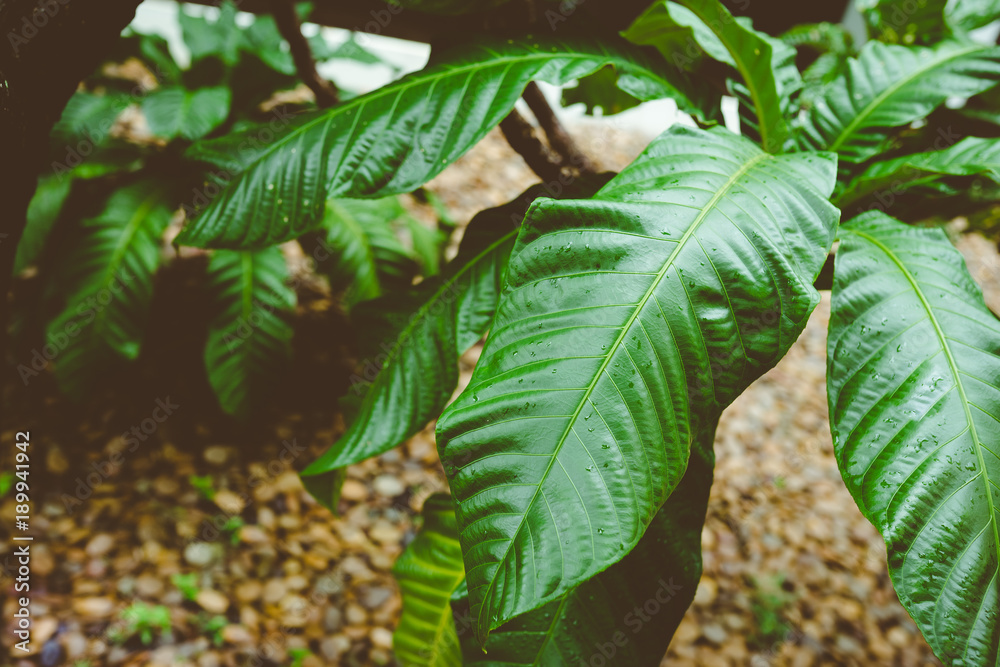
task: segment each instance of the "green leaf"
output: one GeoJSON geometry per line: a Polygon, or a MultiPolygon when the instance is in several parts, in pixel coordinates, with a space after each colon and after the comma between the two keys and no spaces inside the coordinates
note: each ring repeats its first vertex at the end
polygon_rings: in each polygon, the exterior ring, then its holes
{"type": "Polygon", "coordinates": [[[943,42],[932,48],[902,46],[868,42],[858,58],[849,60],[847,73],[828,85],[824,95],[817,100],[799,125],[799,143],[803,148],[836,151],[844,161],[858,163],[874,156],[883,148],[890,129],[902,126],[924,117],[951,96],[970,96],[994,86],[1000,79],[1000,48],[957,42],[943,42]]]}
{"type": "Polygon", "coordinates": [[[477,635],[484,640],[490,629],[564,594],[629,552],[684,473],[691,440],[704,416],[729,403],[754,379],[777,362],[795,339],[819,298],[812,285],[829,249],[839,213],[827,201],[835,176],[835,157],[818,154],[773,156],[720,127],[708,132],[673,126],[591,200],[537,202],[531,207],[510,260],[502,301],[470,385],[445,411],[437,426],[439,449],[456,499],[477,635]]]}
{"type": "Polygon", "coordinates": [[[604,116],[612,115],[634,107],[640,104],[640,100],[621,89],[617,83],[618,76],[614,68],[606,66],[596,72],[580,79],[576,86],[564,89],[562,93],[562,103],[564,107],[579,103],[585,104],[586,114],[593,115],[596,108],[601,108],[604,116]]]}
{"type": "Polygon", "coordinates": [[[450,605],[451,594],[465,578],[452,501],[446,494],[435,494],[426,499],[423,509],[423,525],[417,536],[398,559],[393,570],[402,594],[403,606],[398,626],[393,636],[393,647],[396,657],[404,667],[462,667],[460,646],[450,605]]]}
{"type": "Polygon", "coordinates": [[[955,194],[961,190],[950,185],[944,177],[982,175],[1000,185],[1000,139],[989,139],[969,137],[944,150],[918,153],[890,160],[872,163],[863,173],[851,180],[836,202],[843,208],[874,195],[885,205],[904,192],[917,189],[946,194],[955,194]]]}
{"type": "Polygon", "coordinates": [[[912,228],[875,211],[857,218],[843,228],[836,259],[828,349],[828,396],[835,451],[844,480],[862,512],[882,534],[887,546],[890,575],[900,599],[944,665],[996,665],[1000,656],[998,565],[1000,561],[1000,457],[1000,356],[1000,324],[987,307],[960,254],[951,246],[943,230],[912,228]]]}
{"type": "MultiPolygon", "coordinates": [[[[705,48],[717,59],[735,67],[741,76],[744,91],[738,87],[734,89],[752,111],[752,116],[744,116],[751,124],[767,152],[778,152],[782,150],[789,133],[787,118],[791,111],[791,99],[801,86],[801,80],[794,66],[794,50],[781,42],[753,29],[747,21],[734,18],[719,0],[678,0],[679,4],[693,12],[712,32],[728,53],[728,57],[720,58],[715,49],[705,48]]],[[[704,49],[710,42],[705,41],[700,43],[704,49]]]]}
{"type": "Polygon", "coordinates": [[[204,17],[198,17],[188,14],[181,9],[178,13],[178,19],[183,35],[184,41],[191,54],[192,63],[211,57],[217,58],[230,67],[236,65],[239,59],[240,45],[243,40],[240,29],[236,23],[236,5],[229,0],[224,0],[220,6],[218,15],[213,22],[204,17]]]}
{"type": "Polygon", "coordinates": [[[490,323],[498,300],[502,274],[528,201],[542,192],[539,186],[512,203],[479,213],[468,227],[458,256],[447,266],[443,276],[422,282],[418,287],[365,304],[354,313],[356,329],[364,332],[366,347],[362,352],[361,374],[352,377],[352,393],[362,401],[357,413],[344,435],[301,473],[305,486],[324,506],[333,507],[325,493],[325,477],[335,470],[385,452],[411,437],[438,415],[458,385],[458,357],[482,337],[490,323]]]}
{"type": "Polygon", "coordinates": [[[180,87],[163,87],[153,91],[143,100],[142,110],[153,134],[169,139],[180,137],[191,140],[200,138],[218,127],[228,117],[231,97],[228,87],[212,87],[190,90],[180,87]]]}
{"type": "MultiPolygon", "coordinates": [[[[468,633],[464,646],[466,664],[487,667],[570,665],[627,665],[631,667],[653,667],[660,665],[671,639],[694,596],[701,574],[701,537],[712,479],[713,455],[712,448],[715,426],[710,419],[703,431],[693,442],[691,459],[683,479],[655,517],[637,546],[623,559],[569,593],[539,609],[512,620],[491,634],[483,651],[468,633]]],[[[463,627],[469,627],[467,594],[453,605],[463,627]]]]}
{"type": "Polygon", "coordinates": [[[289,274],[280,248],[273,247],[257,252],[218,251],[212,255],[208,268],[208,280],[216,305],[217,313],[210,325],[205,351],[205,363],[210,383],[224,412],[245,420],[270,392],[273,381],[290,362],[293,331],[289,321],[296,304],[296,294],[286,283],[289,274]]]}
{"type": "Polygon", "coordinates": [[[967,32],[984,26],[1000,18],[1000,3],[996,0],[953,0],[945,7],[945,17],[948,25],[958,32],[967,32]]]}
{"type": "Polygon", "coordinates": [[[111,92],[101,95],[84,92],[76,92],[69,100],[58,121],[51,132],[51,140],[57,150],[76,146],[80,141],[87,141],[93,147],[102,146],[107,142],[110,131],[117,117],[128,104],[128,98],[123,95],[111,92]]]}
{"type": "Polygon", "coordinates": [[[55,359],[55,374],[61,389],[74,398],[83,398],[99,377],[107,373],[109,366],[138,357],[153,289],[153,276],[160,262],[160,238],[170,219],[172,210],[166,201],[163,188],[148,180],[114,191],[99,215],[81,222],[84,233],[82,240],[70,253],[62,270],[60,284],[72,286],[65,308],[47,327],[47,341],[60,351],[55,359]]]}
{"type": "Polygon", "coordinates": [[[793,47],[808,47],[819,53],[828,53],[839,56],[847,56],[855,54],[852,35],[841,25],[827,22],[804,24],[793,27],[780,36],[780,40],[793,47]]]}
{"type": "Polygon", "coordinates": [[[346,40],[335,47],[329,47],[320,33],[310,39],[310,44],[316,56],[317,60],[344,59],[352,60],[364,64],[380,64],[384,63],[382,58],[358,44],[356,33],[351,32],[346,40]]]}
{"type": "MultiPolygon", "coordinates": [[[[867,22],[871,36],[883,42],[906,44],[928,44],[936,42],[947,36],[949,31],[944,19],[945,6],[952,3],[945,0],[859,0],[857,8],[867,22]]],[[[960,0],[963,4],[969,0],[960,0]]]]}
{"type": "MultiPolygon", "coordinates": [[[[619,82],[640,100],[679,94],[650,64],[624,44],[612,47],[540,40],[529,42],[485,43],[454,51],[451,56],[373,92],[329,109],[302,115],[290,123],[272,143],[247,141],[258,136],[258,129],[245,135],[238,133],[193,147],[191,157],[211,161],[238,175],[178,237],[177,243],[209,247],[256,248],[292,239],[317,226],[327,197],[375,198],[413,190],[440,172],[478,141],[509,112],[529,81],[539,79],[559,84],[582,77],[609,63],[620,70],[619,82]]],[[[691,108],[679,97],[682,108],[691,108]]]]}
{"type": "Polygon", "coordinates": [[[142,61],[161,85],[176,84],[181,80],[181,70],[174,60],[169,48],[169,42],[163,37],[156,34],[133,33],[122,37],[114,48],[111,57],[116,61],[123,61],[129,57],[134,57],[142,61]]]}
{"type": "Polygon", "coordinates": [[[14,266],[14,274],[19,273],[37,260],[41,253],[51,230],[59,214],[72,186],[72,179],[64,175],[59,176],[44,176],[39,178],[38,185],[27,211],[27,223],[18,245],[14,266]]]}
{"type": "Polygon", "coordinates": [[[414,255],[398,240],[393,224],[405,215],[405,210],[395,196],[374,200],[331,199],[327,203],[323,225],[326,233],[324,245],[329,249],[330,258],[319,263],[319,269],[329,277],[332,291],[336,292],[345,291],[344,304],[350,309],[360,302],[372,299],[392,290],[407,289],[418,269],[414,255]]]}

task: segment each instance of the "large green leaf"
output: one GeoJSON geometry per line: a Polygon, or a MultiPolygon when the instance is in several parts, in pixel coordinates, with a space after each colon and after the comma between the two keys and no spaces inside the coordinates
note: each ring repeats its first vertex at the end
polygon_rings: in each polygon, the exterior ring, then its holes
{"type": "Polygon", "coordinates": [[[212,87],[190,90],[177,86],[171,86],[155,89],[143,101],[142,110],[153,134],[169,139],[179,136],[191,140],[197,139],[209,133],[221,124],[228,116],[231,94],[227,87],[212,87]]]}
{"type": "Polygon", "coordinates": [[[510,260],[503,297],[470,386],[443,414],[437,428],[442,458],[455,497],[477,634],[483,640],[491,628],[560,596],[628,553],[685,471],[691,439],[706,415],[732,401],[748,384],[776,362],[792,344],[819,298],[812,284],[830,246],[838,213],[826,200],[833,186],[836,163],[832,154],[771,155],[721,127],[709,132],[674,126],[590,200],[536,202],[529,212],[510,260]]]}
{"type": "Polygon", "coordinates": [[[538,186],[514,202],[479,213],[468,226],[459,255],[439,278],[425,281],[416,288],[368,303],[354,311],[355,326],[365,334],[362,370],[352,381],[352,394],[362,397],[360,408],[344,435],[302,473],[304,484],[324,505],[332,508],[331,498],[326,497],[328,475],[338,468],[381,454],[406,440],[438,415],[458,383],[458,357],[482,337],[492,318],[498,300],[503,271],[527,204],[542,191],[538,186]]]}
{"type": "Polygon", "coordinates": [[[848,71],[827,86],[824,95],[816,99],[799,126],[799,144],[805,148],[836,151],[844,161],[862,162],[875,155],[883,148],[891,128],[900,127],[925,116],[951,96],[970,96],[994,86],[1000,79],[1000,48],[948,40],[932,48],[892,45],[870,42],[863,48],[859,57],[848,61],[848,71]]]}
{"type": "Polygon", "coordinates": [[[509,112],[529,81],[536,78],[558,84],[582,77],[610,63],[620,70],[619,83],[640,100],[674,95],[684,110],[695,110],[671,84],[627,44],[566,43],[539,39],[528,42],[485,43],[460,49],[427,68],[377,90],[334,107],[295,118],[270,143],[259,128],[196,145],[191,156],[213,162],[237,176],[178,237],[178,244],[252,249],[292,239],[317,226],[327,197],[379,197],[413,190],[440,172],[478,141],[509,112]]]}
{"type": "Polygon", "coordinates": [[[224,412],[242,419],[246,419],[269,393],[274,380],[290,360],[292,331],[289,321],[296,303],[296,293],[286,284],[288,273],[284,258],[279,248],[273,247],[255,252],[218,251],[212,255],[208,268],[208,282],[213,292],[217,313],[210,325],[205,351],[205,362],[210,382],[224,412]]]}
{"type": "Polygon", "coordinates": [[[842,228],[836,262],[828,352],[828,392],[835,451],[844,480],[863,514],[880,530],[887,544],[890,575],[900,599],[944,665],[1000,665],[1000,582],[997,575],[1000,562],[1000,420],[1000,324],[985,304],[961,257],[941,230],[912,228],[876,212],[863,215],[842,228]]]}
{"type": "Polygon", "coordinates": [[[170,219],[172,210],[167,203],[163,188],[150,181],[143,181],[113,192],[100,215],[82,221],[83,239],[73,248],[62,268],[59,284],[71,286],[64,309],[47,327],[47,341],[60,351],[55,359],[57,380],[63,391],[76,398],[84,396],[99,377],[108,372],[108,367],[124,360],[133,360],[138,357],[153,288],[153,276],[160,261],[160,238],[170,219]]]}
{"type": "MultiPolygon", "coordinates": [[[[737,68],[743,83],[734,87],[734,91],[747,104],[749,113],[742,116],[753,129],[768,153],[782,151],[789,135],[788,116],[791,111],[791,98],[801,87],[802,83],[794,64],[795,50],[776,39],[754,30],[746,19],[734,18],[719,0],[678,0],[678,3],[688,8],[709,28],[728,53],[728,57],[720,56],[717,51],[706,47],[711,42],[703,40],[700,45],[716,58],[737,68]]],[[[696,38],[703,33],[695,31],[696,38]]]]}
{"type": "Polygon", "coordinates": [[[461,551],[452,503],[448,495],[436,494],[426,499],[423,509],[423,524],[418,535],[398,559],[392,570],[402,593],[403,607],[399,623],[393,637],[394,655],[404,667],[462,667],[461,651],[450,604],[451,594],[463,580],[464,574],[461,551]]]}
{"type": "Polygon", "coordinates": [[[715,75],[704,61],[709,58],[734,68],[741,77],[741,81],[729,81],[730,89],[740,100],[740,114],[746,129],[772,152],[780,151],[789,135],[788,120],[793,111],[793,98],[802,86],[801,78],[794,64],[795,53],[794,48],[753,29],[749,18],[732,16],[718,0],[697,0],[670,2],[663,0],[650,6],[623,34],[631,42],[656,47],[668,62],[680,70],[692,72],[695,78],[711,78],[715,75]]]}
{"type": "Polygon", "coordinates": [[[1000,139],[989,139],[969,137],[944,150],[914,154],[872,164],[861,174],[850,181],[843,193],[839,195],[837,202],[843,209],[860,200],[875,197],[885,206],[890,206],[897,195],[918,188],[945,194],[954,194],[959,191],[947,182],[946,177],[982,175],[1000,184],[1000,139]]]}
{"type": "MultiPolygon", "coordinates": [[[[571,665],[621,665],[625,667],[658,666],[694,595],[701,575],[701,535],[712,481],[714,422],[708,420],[701,434],[694,439],[688,469],[675,491],[657,513],[638,546],[622,560],[569,593],[539,609],[512,620],[491,634],[483,650],[469,633],[465,633],[464,651],[467,664],[488,667],[571,665]]],[[[464,628],[469,621],[467,595],[454,605],[464,628]]]]}

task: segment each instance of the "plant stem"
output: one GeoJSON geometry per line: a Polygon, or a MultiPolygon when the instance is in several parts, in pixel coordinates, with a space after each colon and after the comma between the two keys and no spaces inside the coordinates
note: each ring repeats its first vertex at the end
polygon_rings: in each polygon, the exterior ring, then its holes
{"type": "Polygon", "coordinates": [[[521,156],[536,175],[546,182],[558,182],[562,175],[562,165],[552,159],[546,150],[544,145],[535,134],[534,128],[515,108],[500,122],[499,126],[510,146],[521,156]]]}
{"type": "Polygon", "coordinates": [[[592,163],[581,151],[571,136],[562,125],[537,84],[532,80],[526,88],[523,97],[545,134],[550,147],[562,158],[565,166],[571,166],[583,173],[595,173],[592,163]]]}
{"type": "Polygon", "coordinates": [[[315,62],[308,42],[302,34],[300,24],[291,0],[270,0],[270,8],[281,34],[289,44],[299,78],[313,91],[318,107],[325,108],[336,105],[339,101],[339,93],[334,84],[320,76],[316,69],[315,62]]]}

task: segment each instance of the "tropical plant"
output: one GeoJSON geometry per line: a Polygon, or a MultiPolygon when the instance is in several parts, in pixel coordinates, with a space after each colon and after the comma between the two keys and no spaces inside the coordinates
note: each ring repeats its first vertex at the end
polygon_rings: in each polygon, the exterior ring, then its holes
{"type": "MultiPolygon", "coordinates": [[[[156,240],[181,202],[187,222],[173,243],[213,250],[208,272],[219,306],[206,349],[206,368],[224,409],[247,415],[260,385],[287,362],[294,298],[277,244],[324,242],[332,258],[320,269],[343,298],[378,373],[356,377],[345,403],[353,417],[344,435],[302,473],[307,489],[336,512],[343,468],[396,447],[436,418],[438,449],[452,492],[426,501],[422,530],[396,565],[405,604],[396,639],[398,657],[407,665],[658,664],[700,580],[700,538],[714,466],[713,437],[722,410],[789,351],[820,299],[816,280],[834,252],[829,338],[828,393],[835,454],[849,492],[886,541],[892,583],[932,649],[945,664],[1000,665],[1000,325],[939,223],[948,210],[983,211],[998,199],[1000,50],[978,29],[1000,18],[997,2],[967,3],[871,1],[861,7],[869,32],[854,39],[831,24],[802,26],[775,38],[715,0],[657,0],[619,36],[585,39],[563,34],[451,41],[422,69],[365,94],[263,125],[253,111],[297,71],[285,53],[264,49],[276,28],[265,19],[237,29],[232,5],[224,5],[216,25],[182,15],[194,66],[181,71],[155,37],[132,35],[129,51],[166,78],[141,109],[175,161],[199,167],[194,199],[171,194],[177,187],[133,141],[123,155],[114,131],[98,139],[94,159],[71,169],[73,184],[114,175],[118,187],[98,211],[77,221],[81,237],[53,286],[67,304],[48,329],[52,342],[125,271],[136,276],[93,319],[56,370],[68,392],[84,385],[92,364],[136,357],[158,255],[156,240]],[[547,164],[518,143],[516,101],[536,81],[575,85],[566,98],[610,113],[646,100],[671,98],[696,126],[673,125],[619,174],[600,177],[577,163],[558,166],[567,182],[550,182],[472,220],[454,260],[440,261],[445,231],[414,228],[395,198],[419,189],[498,125],[540,175],[547,164]],[[486,337],[471,382],[452,403],[459,355],[486,337]],[[738,100],[738,128],[722,125],[722,96],[738,100]],[[198,64],[211,58],[226,75],[208,79],[198,64]],[[978,136],[963,136],[965,126],[987,128],[978,136]]],[[[66,186],[43,179],[24,246],[28,265],[60,210],[66,186]]],[[[117,104],[115,94],[78,93],[53,136],[74,136],[85,119],[117,104]]],[[[457,15],[463,2],[405,2],[409,9],[457,15]]],[[[554,153],[566,142],[547,132],[554,153]]]]}

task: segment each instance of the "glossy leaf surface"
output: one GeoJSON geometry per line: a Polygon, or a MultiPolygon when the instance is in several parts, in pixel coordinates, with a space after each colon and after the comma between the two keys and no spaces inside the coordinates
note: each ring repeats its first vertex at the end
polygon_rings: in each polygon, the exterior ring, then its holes
{"type": "Polygon", "coordinates": [[[451,52],[450,57],[370,93],[326,110],[296,117],[265,141],[257,128],[194,146],[192,157],[212,162],[235,174],[228,185],[177,238],[179,244],[234,248],[256,248],[288,240],[317,227],[327,197],[375,198],[410,191],[429,180],[474,145],[509,112],[529,81],[537,78],[557,85],[586,75],[610,63],[620,71],[619,84],[641,100],[673,95],[684,110],[695,108],[657,72],[655,67],[624,43],[612,42],[612,46],[539,40],[528,43],[486,43],[451,52]]]}
{"type": "Polygon", "coordinates": [[[245,420],[267,394],[273,380],[291,359],[291,341],[293,332],[289,320],[296,303],[296,294],[286,283],[289,274],[281,250],[275,247],[256,252],[217,251],[209,261],[207,281],[213,293],[217,313],[210,325],[205,351],[205,363],[210,383],[224,412],[245,420]]]}
{"type": "Polygon", "coordinates": [[[426,499],[422,512],[423,525],[415,539],[398,558],[393,570],[403,598],[403,607],[398,626],[393,636],[393,648],[396,657],[404,667],[462,667],[460,646],[450,605],[451,594],[465,578],[452,500],[446,495],[435,494],[426,499]]]}
{"type": "Polygon", "coordinates": [[[870,42],[865,45],[858,58],[848,60],[848,71],[828,85],[823,96],[816,99],[799,126],[799,143],[804,148],[836,151],[844,161],[858,163],[874,156],[882,149],[891,130],[924,117],[951,96],[968,97],[992,87],[1000,80],[1000,48],[947,40],[933,47],[910,47],[870,42]]]}
{"type": "Polygon", "coordinates": [[[229,89],[224,87],[211,87],[194,90],[188,90],[181,87],[163,87],[150,92],[142,104],[143,113],[153,134],[169,139],[180,137],[191,140],[197,139],[207,134],[220,125],[228,115],[231,95],[229,89]]]}
{"type": "Polygon", "coordinates": [[[886,540],[890,576],[902,602],[943,664],[996,665],[1000,659],[1000,583],[997,575],[1000,562],[1000,421],[1000,324],[985,304],[961,257],[941,230],[909,227],[877,212],[864,215],[842,228],[836,262],[828,352],[828,392],[835,451],[844,480],[863,514],[876,526],[886,540]]]}
{"type": "Polygon", "coordinates": [[[47,327],[47,339],[61,351],[55,361],[56,378],[63,391],[74,397],[83,397],[98,377],[119,362],[138,358],[153,289],[153,276],[160,262],[160,237],[168,224],[172,213],[161,188],[148,180],[116,190],[110,197],[100,215],[82,221],[83,237],[67,258],[59,283],[73,287],[66,300],[66,307],[47,327]]]}
{"type": "Polygon", "coordinates": [[[510,262],[502,300],[471,384],[437,423],[438,443],[456,501],[476,631],[482,641],[493,627],[559,597],[628,553],[685,471],[692,437],[706,415],[727,404],[789,349],[819,298],[812,284],[830,247],[838,213],[826,199],[832,189],[836,164],[831,155],[807,154],[773,156],[726,130],[703,131],[674,126],[590,200],[536,202],[529,211],[510,262]]]}
{"type": "Polygon", "coordinates": [[[458,357],[482,337],[492,319],[499,297],[502,275],[527,203],[521,200],[478,214],[467,228],[460,252],[441,277],[428,280],[413,289],[364,304],[354,312],[355,326],[364,333],[361,374],[353,377],[351,393],[361,398],[361,406],[344,435],[302,473],[305,486],[324,506],[331,503],[325,496],[325,478],[336,469],[382,453],[404,442],[437,416],[454,392],[458,381],[458,357]]]}
{"type": "MultiPolygon", "coordinates": [[[[467,665],[491,667],[605,664],[626,667],[653,667],[660,665],[671,639],[693,598],[701,575],[701,535],[712,481],[714,424],[708,424],[692,445],[691,457],[683,479],[653,520],[637,547],[620,561],[561,598],[511,621],[494,631],[486,642],[485,655],[470,631],[465,633],[464,651],[467,665]]],[[[465,598],[455,604],[457,617],[465,624],[469,619],[467,592],[465,598]]]]}
{"type": "Polygon", "coordinates": [[[944,150],[914,154],[871,164],[864,172],[850,181],[845,190],[838,198],[838,202],[843,206],[864,198],[881,193],[896,195],[915,188],[949,194],[955,193],[956,189],[948,185],[944,177],[981,175],[995,182],[1000,181],[1000,140],[969,137],[944,150]]]}
{"type": "MultiPolygon", "coordinates": [[[[801,79],[794,65],[794,49],[773,38],[754,30],[748,21],[734,18],[719,0],[677,0],[696,15],[712,32],[728,53],[728,57],[720,55],[718,49],[706,49],[717,59],[735,67],[741,78],[740,84],[733,89],[751,111],[743,116],[750,124],[766,150],[773,153],[782,150],[789,134],[788,117],[791,111],[790,98],[801,86],[801,79]]],[[[711,42],[702,39],[703,49],[711,42]]]]}
{"type": "Polygon", "coordinates": [[[43,249],[50,232],[61,210],[72,185],[72,179],[66,176],[44,176],[39,179],[37,188],[27,209],[27,223],[19,241],[14,266],[14,273],[19,273],[37,260],[43,249]]]}
{"type": "Polygon", "coordinates": [[[330,256],[319,263],[319,269],[329,277],[332,291],[343,292],[343,302],[349,310],[360,302],[375,298],[387,292],[408,288],[419,267],[413,253],[401,243],[394,229],[394,223],[408,215],[396,197],[373,200],[332,199],[327,202],[323,226],[326,249],[330,256]]]}

